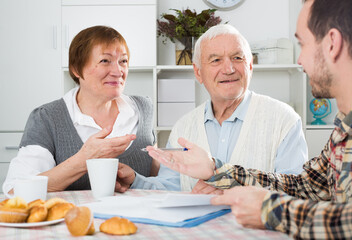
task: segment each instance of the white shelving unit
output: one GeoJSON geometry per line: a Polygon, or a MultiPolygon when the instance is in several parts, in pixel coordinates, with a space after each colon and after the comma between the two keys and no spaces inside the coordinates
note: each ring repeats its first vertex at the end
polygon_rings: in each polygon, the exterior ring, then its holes
{"type": "Polygon", "coordinates": [[[335,125],[329,124],[325,125],[306,125],[306,130],[327,130],[325,129],[331,130],[335,128],[335,125]]]}

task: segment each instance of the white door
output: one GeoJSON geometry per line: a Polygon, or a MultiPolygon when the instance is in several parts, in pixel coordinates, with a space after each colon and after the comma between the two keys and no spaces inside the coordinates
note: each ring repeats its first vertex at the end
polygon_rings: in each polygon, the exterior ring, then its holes
{"type": "Polygon", "coordinates": [[[118,5],[103,5],[105,6],[93,5],[63,6],[62,11],[63,47],[62,64],[63,68],[68,66],[68,52],[69,46],[74,36],[80,31],[88,27],[96,25],[104,25],[109,26],[117,30],[125,39],[130,50],[130,67],[135,67],[156,66],[156,5],[150,4],[142,4],[146,1],[133,1],[142,3],[138,4],[131,4],[127,1],[120,1],[118,5]]]}
{"type": "Polygon", "coordinates": [[[61,35],[59,32],[61,28],[61,0],[0,0],[0,7],[0,113],[0,131],[21,131],[23,130],[29,114],[34,108],[62,96],[63,88],[61,66],[61,35]]]}

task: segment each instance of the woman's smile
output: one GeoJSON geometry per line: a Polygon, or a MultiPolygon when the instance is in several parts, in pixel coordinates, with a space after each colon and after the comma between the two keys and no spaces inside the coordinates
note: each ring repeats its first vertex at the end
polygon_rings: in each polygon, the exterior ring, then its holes
{"type": "Polygon", "coordinates": [[[123,81],[106,81],[108,82],[104,82],[104,85],[108,85],[113,86],[123,85],[123,81]]]}

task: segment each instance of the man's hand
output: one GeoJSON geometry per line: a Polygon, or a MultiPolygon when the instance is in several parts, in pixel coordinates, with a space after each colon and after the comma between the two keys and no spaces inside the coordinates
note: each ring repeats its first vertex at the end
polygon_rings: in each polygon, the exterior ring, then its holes
{"type": "Polygon", "coordinates": [[[121,163],[120,162],[118,166],[118,170],[117,177],[115,187],[115,192],[120,192],[122,193],[129,189],[129,188],[132,184],[134,181],[136,175],[135,174],[134,170],[129,166],[125,164],[121,163]]]}
{"type": "Polygon", "coordinates": [[[156,160],[163,164],[167,167],[183,174],[190,176],[194,178],[202,179],[206,180],[213,176],[215,165],[213,161],[207,152],[195,144],[188,141],[183,138],[179,138],[178,143],[183,147],[188,149],[188,151],[163,151],[148,145],[147,150],[149,155],[156,160]]]}
{"type": "Polygon", "coordinates": [[[241,224],[245,227],[252,228],[265,229],[264,225],[261,220],[261,211],[263,200],[265,196],[269,191],[265,189],[251,186],[245,187],[235,187],[228,190],[224,190],[224,194],[211,199],[211,203],[214,205],[227,205],[231,206],[232,212],[236,217],[236,221],[241,224]]]}
{"type": "Polygon", "coordinates": [[[120,137],[109,138],[105,138],[111,133],[112,129],[111,127],[103,129],[99,132],[91,136],[84,144],[80,150],[79,153],[84,156],[84,159],[101,158],[114,158],[119,155],[122,154],[129,145],[132,140],[136,139],[136,135],[130,134],[120,137]]]}
{"type": "Polygon", "coordinates": [[[206,184],[203,180],[199,180],[196,184],[192,190],[192,193],[197,194],[212,194],[221,195],[223,194],[223,190],[222,189],[218,189],[210,185],[206,184]]]}

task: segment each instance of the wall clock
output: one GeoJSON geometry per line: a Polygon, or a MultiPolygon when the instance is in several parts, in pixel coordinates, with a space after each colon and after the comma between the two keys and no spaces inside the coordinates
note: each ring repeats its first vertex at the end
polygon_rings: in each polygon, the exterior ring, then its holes
{"type": "Polygon", "coordinates": [[[243,0],[203,0],[206,4],[213,8],[215,8],[221,10],[231,10],[237,7],[243,3],[245,1],[243,0]]]}

